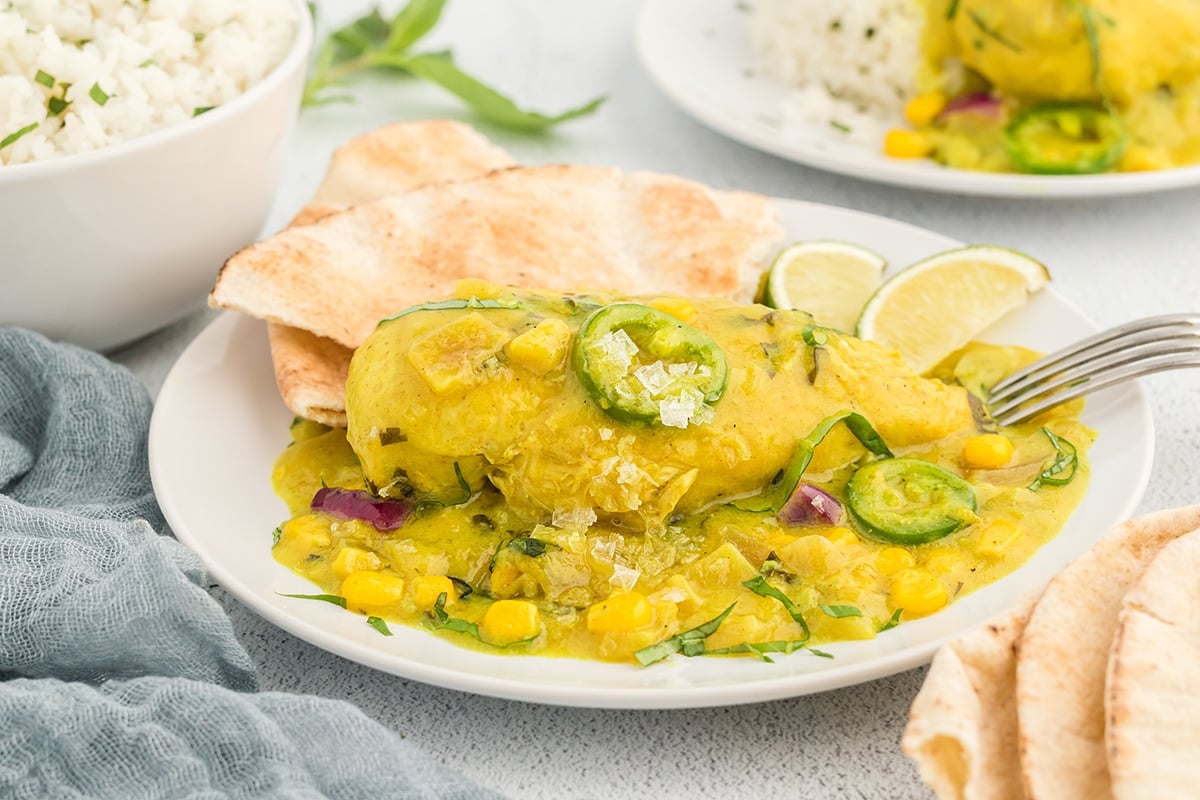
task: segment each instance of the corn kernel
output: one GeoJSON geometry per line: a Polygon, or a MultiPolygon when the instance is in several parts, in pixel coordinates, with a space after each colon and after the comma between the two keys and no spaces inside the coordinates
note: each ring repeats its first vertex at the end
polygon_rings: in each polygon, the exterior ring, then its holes
{"type": "Polygon", "coordinates": [[[986,524],[977,536],[975,552],[987,558],[1001,558],[1005,552],[1022,534],[1022,529],[1017,523],[1006,519],[997,519],[986,524]]]}
{"type": "Polygon", "coordinates": [[[651,300],[648,305],[685,323],[689,322],[696,314],[696,309],[691,303],[683,298],[675,297],[659,297],[651,300]]]}
{"type": "Polygon", "coordinates": [[[502,646],[533,638],[539,634],[541,625],[539,612],[535,605],[526,601],[516,600],[498,600],[488,607],[478,625],[482,638],[490,643],[502,646]]]}
{"type": "Polygon", "coordinates": [[[411,585],[415,604],[420,608],[428,610],[434,607],[439,596],[445,594],[447,603],[457,599],[458,593],[453,581],[443,575],[423,575],[413,579],[411,585]]]}
{"type": "Polygon", "coordinates": [[[998,469],[1008,464],[1012,457],[1014,450],[1014,446],[1011,440],[1000,434],[981,434],[967,439],[964,445],[962,455],[964,464],[969,467],[980,469],[998,469]]]}
{"type": "Polygon", "coordinates": [[[1172,166],[1172,162],[1166,151],[1161,148],[1155,148],[1139,145],[1135,145],[1128,148],[1119,162],[1119,169],[1123,171],[1148,171],[1168,168],[1172,166]]]}
{"type": "Polygon", "coordinates": [[[404,581],[397,576],[376,571],[361,570],[351,573],[342,582],[341,593],[346,602],[347,610],[370,613],[392,606],[404,596],[404,581]]]}
{"type": "Polygon", "coordinates": [[[892,575],[902,570],[912,568],[916,563],[916,559],[909,551],[898,547],[889,547],[880,551],[876,556],[875,562],[877,570],[884,575],[892,575]]]}
{"type": "Polygon", "coordinates": [[[285,523],[281,528],[280,543],[292,549],[308,552],[323,550],[332,546],[332,536],[329,529],[329,522],[327,518],[317,514],[306,514],[294,518],[285,523]]]}
{"type": "Polygon", "coordinates": [[[613,595],[589,608],[586,622],[588,630],[594,633],[625,632],[636,630],[650,624],[654,615],[647,597],[640,592],[632,591],[613,595]]]}
{"type": "Polygon", "coordinates": [[[931,92],[915,96],[907,102],[904,108],[904,117],[914,126],[922,126],[930,124],[945,108],[947,99],[944,95],[938,92],[931,92]]]}
{"type": "Polygon", "coordinates": [[[505,291],[504,287],[486,280],[471,278],[457,280],[455,285],[454,296],[459,299],[468,299],[472,298],[483,299],[494,299],[500,297],[505,291]]]}
{"type": "Polygon", "coordinates": [[[933,146],[931,141],[921,133],[903,129],[892,129],[887,132],[884,141],[883,150],[886,155],[895,158],[913,159],[926,157],[932,152],[933,146]]]}
{"type": "Polygon", "coordinates": [[[539,375],[544,375],[559,366],[565,356],[573,333],[564,321],[556,318],[544,320],[534,327],[518,335],[508,343],[508,355],[513,362],[539,375]]]}
{"type": "Polygon", "coordinates": [[[860,540],[856,533],[848,528],[839,526],[830,529],[824,533],[825,537],[838,546],[844,549],[859,544],[860,540]]]}
{"type": "Polygon", "coordinates": [[[941,581],[929,572],[919,569],[905,569],[895,574],[892,578],[890,596],[892,607],[904,609],[905,617],[920,616],[934,612],[946,605],[948,598],[947,591],[941,581]]]}
{"type": "Polygon", "coordinates": [[[369,571],[377,570],[384,565],[382,559],[375,553],[351,546],[345,546],[339,550],[331,565],[331,569],[336,576],[344,579],[354,572],[362,570],[369,571]]]}
{"type": "Polygon", "coordinates": [[[959,550],[950,548],[938,548],[926,553],[921,560],[923,568],[935,574],[947,574],[961,565],[964,560],[963,554],[959,550]]]}

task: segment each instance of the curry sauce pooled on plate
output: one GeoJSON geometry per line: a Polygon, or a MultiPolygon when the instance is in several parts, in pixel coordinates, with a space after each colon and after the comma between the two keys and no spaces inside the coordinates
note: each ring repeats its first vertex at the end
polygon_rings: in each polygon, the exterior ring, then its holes
{"type": "Polygon", "coordinates": [[[996,430],[966,387],[986,386],[1035,357],[1024,349],[971,343],[925,377],[916,375],[893,350],[817,325],[807,314],[715,299],[541,293],[464,280],[453,299],[416,306],[383,321],[353,356],[347,387],[347,430],[297,419],[273,473],[274,486],[294,514],[277,532],[274,557],[327,592],[317,596],[367,616],[382,633],[391,621],[438,631],[459,644],[499,652],[653,663],[671,654],[788,653],[835,640],[866,639],[907,620],[926,615],[1013,570],[1057,533],[1086,490],[1091,432],[1078,421],[1079,403],[1064,406],[1027,424],[996,430]]]}

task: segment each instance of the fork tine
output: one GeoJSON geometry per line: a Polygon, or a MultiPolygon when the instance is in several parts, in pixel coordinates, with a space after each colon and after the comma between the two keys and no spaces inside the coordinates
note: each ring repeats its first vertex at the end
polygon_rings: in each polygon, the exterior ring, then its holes
{"type": "Polygon", "coordinates": [[[1157,338],[1135,342],[1130,345],[1076,359],[1074,363],[1061,362],[1055,371],[1035,380],[1022,381],[1002,392],[989,395],[988,403],[995,415],[1000,415],[1036,397],[1053,393],[1063,388],[1077,384],[1113,369],[1162,356],[1177,354],[1200,353],[1200,330],[1177,334],[1172,334],[1172,338],[1157,338]]]}
{"type": "Polygon", "coordinates": [[[1148,341],[1161,338],[1169,328],[1184,333],[1200,329],[1200,314],[1176,314],[1149,318],[1129,323],[1094,335],[1048,355],[994,385],[989,393],[991,399],[1001,399],[1060,372],[1093,355],[1107,353],[1127,347],[1133,342],[1148,341]]]}
{"type": "Polygon", "coordinates": [[[1022,399],[1020,407],[993,413],[993,420],[1003,426],[1021,423],[1053,407],[1085,394],[1112,386],[1129,380],[1164,371],[1192,367],[1200,367],[1200,350],[1171,353],[1129,363],[1110,371],[1097,374],[1093,380],[1084,380],[1067,389],[1049,394],[1038,393],[1022,399]],[[1039,400],[1031,405],[1022,405],[1035,400],[1039,400]]]}

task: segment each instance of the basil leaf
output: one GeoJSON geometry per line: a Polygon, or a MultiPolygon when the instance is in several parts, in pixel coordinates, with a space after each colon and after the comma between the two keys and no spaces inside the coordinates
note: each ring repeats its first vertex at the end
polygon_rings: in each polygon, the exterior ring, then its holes
{"type": "Polygon", "coordinates": [[[1042,427],[1041,431],[1049,440],[1055,451],[1054,459],[1027,488],[1036,492],[1042,485],[1057,486],[1064,486],[1068,484],[1074,479],[1078,466],[1077,448],[1069,441],[1056,435],[1046,427],[1042,427]]]}
{"type": "Polygon", "coordinates": [[[675,653],[682,653],[688,656],[700,655],[704,653],[704,640],[715,632],[732,611],[737,603],[732,603],[718,616],[696,627],[649,646],[636,651],[634,655],[643,667],[662,660],[675,653]]]}
{"type": "Polygon", "coordinates": [[[742,583],[744,587],[761,596],[773,598],[782,604],[794,621],[800,625],[804,634],[803,641],[807,641],[811,635],[809,627],[802,613],[788,596],[775,587],[770,585],[764,577],[760,575],[742,583]]]}
{"type": "Polygon", "coordinates": [[[368,13],[330,34],[330,41],[334,46],[334,62],[340,63],[365,54],[384,45],[391,32],[391,27],[381,14],[378,8],[374,8],[368,13]]]}
{"type": "Polygon", "coordinates": [[[447,593],[441,593],[438,597],[431,612],[431,627],[435,630],[447,630],[468,635],[481,642],[485,641],[482,637],[476,624],[468,621],[451,617],[446,612],[444,607],[447,599],[447,593]]]}
{"type": "Polygon", "coordinates": [[[387,624],[386,621],[379,617],[373,616],[368,616],[366,622],[369,625],[380,633],[385,636],[392,636],[393,634],[387,624]]]}
{"type": "Polygon", "coordinates": [[[403,68],[414,75],[435,83],[461,99],[482,119],[511,130],[534,133],[543,131],[558,124],[593,113],[605,102],[606,98],[599,97],[583,105],[552,116],[521,109],[511,100],[458,68],[448,50],[406,57],[389,63],[403,68]]]}
{"type": "Polygon", "coordinates": [[[780,472],[761,494],[732,502],[731,505],[740,510],[754,512],[778,512],[791,496],[812,459],[815,449],[838,423],[844,422],[850,431],[868,451],[879,456],[890,458],[894,455],[868,420],[856,412],[845,410],[825,418],[806,436],[798,443],[791,460],[785,469],[780,472]]]}
{"type": "Polygon", "coordinates": [[[346,609],[346,601],[344,597],[330,594],[294,594],[278,593],[282,596],[292,598],[312,600],[316,600],[330,603],[346,609]]]}
{"type": "Polygon", "coordinates": [[[833,654],[814,648],[810,647],[806,649],[814,655],[824,658],[832,659],[834,658],[833,654]]]}
{"type": "Polygon", "coordinates": [[[898,608],[893,613],[891,617],[878,629],[878,633],[882,633],[895,627],[900,623],[900,618],[904,609],[898,608]]]}
{"type": "Polygon", "coordinates": [[[34,122],[8,135],[0,140],[0,150],[14,143],[22,137],[39,127],[39,122],[34,122]]]}
{"type": "Polygon", "coordinates": [[[386,49],[391,52],[401,52],[405,51],[428,33],[439,22],[446,0],[412,0],[391,20],[391,30],[386,42],[386,49]]]}
{"type": "Polygon", "coordinates": [[[704,655],[720,655],[750,653],[766,663],[775,663],[766,653],[773,653],[788,654],[806,649],[806,640],[781,640],[754,643],[746,642],[724,648],[706,650],[704,655]]]}
{"type": "Polygon", "coordinates": [[[833,618],[863,617],[863,615],[860,609],[851,605],[826,605],[822,604],[818,606],[825,614],[833,618]]]}

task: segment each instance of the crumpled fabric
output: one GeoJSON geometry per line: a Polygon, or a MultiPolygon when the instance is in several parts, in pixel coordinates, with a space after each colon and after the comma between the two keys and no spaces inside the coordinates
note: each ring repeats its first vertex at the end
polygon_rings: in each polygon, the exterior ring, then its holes
{"type": "Polygon", "coordinates": [[[129,372],[98,355],[18,328],[0,328],[0,679],[0,798],[452,798],[459,800],[500,798],[436,762],[347,703],[291,694],[258,692],[254,667],[222,609],[205,591],[206,577],[197,556],[173,539],[155,532],[166,527],[154,499],[148,470],[147,441],[151,404],[143,387],[129,372]]]}

